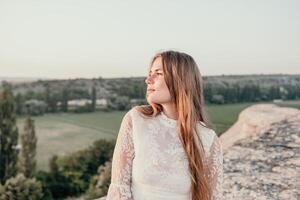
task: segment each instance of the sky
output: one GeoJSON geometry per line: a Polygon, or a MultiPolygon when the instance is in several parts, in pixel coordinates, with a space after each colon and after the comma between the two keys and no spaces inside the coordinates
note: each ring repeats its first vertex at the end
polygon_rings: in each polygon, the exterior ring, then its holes
{"type": "Polygon", "coordinates": [[[103,78],[146,76],[149,63],[155,53],[166,50],[175,50],[190,54],[196,61],[202,75],[276,74],[300,74],[300,0],[214,0],[208,1],[194,0],[153,0],[149,1],[141,0],[112,0],[108,1],[100,0],[0,0],[0,77],[88,78],[105,77],[103,78]]]}

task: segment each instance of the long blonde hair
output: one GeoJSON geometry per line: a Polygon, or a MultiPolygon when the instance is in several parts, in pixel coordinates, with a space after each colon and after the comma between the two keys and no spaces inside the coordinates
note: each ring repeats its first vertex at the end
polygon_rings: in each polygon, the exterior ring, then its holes
{"type": "MultiPolygon", "coordinates": [[[[175,107],[177,111],[178,118],[177,123],[177,131],[178,133],[188,159],[189,165],[189,170],[192,181],[192,186],[191,190],[192,194],[192,200],[212,200],[212,191],[210,181],[206,175],[209,173],[204,159],[205,155],[203,146],[200,137],[198,137],[196,126],[198,122],[201,122],[208,127],[210,123],[205,114],[203,90],[202,78],[197,65],[193,58],[189,55],[181,52],[171,51],[166,51],[156,54],[153,58],[150,64],[150,68],[157,57],[162,57],[162,66],[165,80],[171,95],[171,100],[175,103],[175,107]]],[[[146,116],[157,116],[162,110],[161,104],[149,103],[149,105],[144,106],[140,106],[137,108],[139,112],[146,116]]]]}

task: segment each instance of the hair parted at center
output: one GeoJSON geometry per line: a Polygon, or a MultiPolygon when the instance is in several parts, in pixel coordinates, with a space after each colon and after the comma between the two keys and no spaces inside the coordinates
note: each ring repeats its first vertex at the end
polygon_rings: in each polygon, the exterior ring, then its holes
{"type": "MultiPolygon", "coordinates": [[[[186,53],[174,51],[165,51],[156,54],[151,60],[149,70],[156,58],[161,57],[162,61],[162,66],[164,74],[164,78],[171,95],[171,100],[174,104],[177,112],[177,130],[181,142],[183,146],[189,162],[189,170],[192,182],[192,186],[191,190],[192,194],[192,200],[212,200],[212,194],[211,181],[207,175],[208,173],[208,167],[205,162],[205,154],[202,142],[197,133],[197,124],[200,123],[207,127],[210,126],[209,120],[207,119],[204,105],[203,82],[198,66],[192,57],[186,53]]],[[[160,104],[152,103],[150,101],[149,105],[139,106],[136,109],[142,114],[149,117],[157,116],[163,109],[160,104]]]]}

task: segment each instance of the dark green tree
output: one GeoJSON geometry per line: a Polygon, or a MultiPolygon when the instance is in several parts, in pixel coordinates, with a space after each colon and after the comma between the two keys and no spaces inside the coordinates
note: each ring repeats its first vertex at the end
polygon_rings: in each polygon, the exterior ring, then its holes
{"type": "Polygon", "coordinates": [[[269,99],[271,100],[275,99],[279,99],[280,97],[280,91],[278,86],[271,86],[269,90],[269,99]]]}
{"type": "Polygon", "coordinates": [[[92,93],[91,97],[92,97],[91,101],[92,101],[91,107],[91,111],[94,112],[96,110],[96,106],[97,94],[95,83],[92,88],[92,93]]]}
{"type": "Polygon", "coordinates": [[[58,109],[57,104],[58,102],[61,98],[61,92],[54,92],[56,91],[52,89],[54,88],[51,88],[49,83],[45,83],[44,85],[45,89],[44,94],[44,101],[46,102],[47,106],[47,112],[57,112],[58,109]]]}
{"type": "Polygon", "coordinates": [[[44,187],[49,189],[54,199],[65,198],[70,195],[75,196],[79,195],[86,191],[89,187],[89,184],[92,178],[97,174],[97,170],[99,166],[104,164],[104,163],[112,158],[115,141],[108,141],[101,139],[94,142],[92,146],[91,146],[86,149],[80,150],[71,154],[59,157],[55,156],[52,157],[49,164],[50,166],[50,173],[38,173],[37,178],[43,183],[44,187]]]}
{"type": "Polygon", "coordinates": [[[45,87],[44,94],[44,101],[45,101],[47,105],[47,109],[46,109],[48,113],[50,109],[50,87],[49,83],[45,83],[44,86],[45,87]]]}
{"type": "Polygon", "coordinates": [[[91,179],[89,186],[89,188],[86,193],[85,197],[87,198],[85,199],[93,199],[103,197],[107,194],[111,180],[111,169],[112,165],[111,161],[108,161],[104,164],[99,166],[98,169],[98,174],[93,176],[91,179]]]}
{"type": "Polygon", "coordinates": [[[24,105],[25,101],[23,96],[19,93],[15,96],[16,108],[16,112],[18,115],[22,115],[23,113],[24,105]]]}
{"type": "Polygon", "coordinates": [[[68,88],[64,87],[66,88],[63,88],[62,92],[62,96],[61,109],[63,112],[68,112],[68,104],[69,96],[69,92],[68,88]]]}
{"type": "Polygon", "coordinates": [[[16,123],[15,105],[13,96],[11,90],[11,88],[6,86],[3,91],[0,95],[0,164],[0,180],[3,185],[6,180],[15,175],[17,171],[18,149],[17,150],[18,138],[18,129],[16,123]]]}
{"type": "Polygon", "coordinates": [[[204,86],[204,90],[203,94],[204,92],[204,97],[206,102],[211,103],[212,95],[213,95],[212,88],[211,84],[205,84],[204,86]]]}
{"type": "Polygon", "coordinates": [[[36,166],[36,158],[35,160],[36,152],[37,138],[35,132],[35,128],[34,121],[29,115],[25,120],[24,130],[21,136],[21,146],[22,146],[20,155],[19,160],[19,172],[24,174],[25,176],[26,177],[31,178],[35,174],[36,166]]]}

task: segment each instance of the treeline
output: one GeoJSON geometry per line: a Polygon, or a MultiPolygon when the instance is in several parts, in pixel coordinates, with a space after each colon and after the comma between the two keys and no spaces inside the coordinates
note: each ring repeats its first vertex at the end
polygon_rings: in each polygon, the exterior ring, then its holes
{"type": "MultiPolygon", "coordinates": [[[[134,104],[142,104],[146,103],[145,95],[146,91],[145,77],[105,79],[101,78],[95,79],[80,79],[58,80],[42,80],[30,83],[13,85],[13,91],[16,101],[16,110],[18,115],[25,114],[29,111],[34,115],[38,115],[48,112],[92,112],[100,109],[95,102],[100,99],[104,100],[108,103],[100,108],[103,110],[125,110],[129,108],[134,104]],[[89,100],[83,105],[71,109],[68,102],[71,100],[79,100],[84,99],[89,100]]],[[[221,76],[203,77],[204,93],[205,101],[209,104],[220,104],[246,102],[269,101],[276,99],[289,100],[300,99],[300,75],[250,75],[248,76],[221,76]]]]}
{"type": "Polygon", "coordinates": [[[74,109],[73,112],[91,112],[95,111],[96,107],[95,102],[97,97],[96,86],[92,84],[91,88],[87,89],[77,88],[70,85],[71,83],[62,84],[60,87],[55,87],[55,85],[51,85],[51,82],[46,82],[42,84],[42,89],[34,91],[34,88],[20,92],[15,92],[16,110],[17,114],[20,115],[26,114],[29,112],[33,115],[40,115],[46,113],[65,112],[69,111],[68,101],[74,99],[89,99],[91,103],[88,103],[80,107],[74,109]]]}
{"type": "Polygon", "coordinates": [[[257,84],[249,84],[242,86],[238,84],[214,85],[209,83],[205,85],[204,92],[205,90],[205,99],[207,103],[216,104],[234,103],[247,102],[270,101],[275,99],[288,100],[292,100],[300,98],[300,83],[297,85],[276,85],[268,87],[264,87],[257,84]]]}
{"type": "Polygon", "coordinates": [[[204,77],[204,93],[205,99],[207,103],[216,104],[236,103],[245,102],[270,101],[276,99],[289,100],[300,99],[300,75],[255,75],[241,76],[235,75],[233,76],[218,76],[204,77]]]}
{"type": "Polygon", "coordinates": [[[49,172],[41,171],[36,171],[36,150],[37,140],[35,129],[34,120],[27,114],[19,143],[19,131],[17,127],[15,102],[9,85],[6,85],[0,95],[0,189],[0,200],[9,200],[13,199],[20,200],[41,200],[64,199],[71,196],[80,196],[86,199],[92,199],[103,196],[107,193],[107,190],[110,183],[110,174],[111,162],[115,141],[97,140],[88,148],[73,153],[69,155],[61,156],[54,155],[49,162],[49,172]]]}

